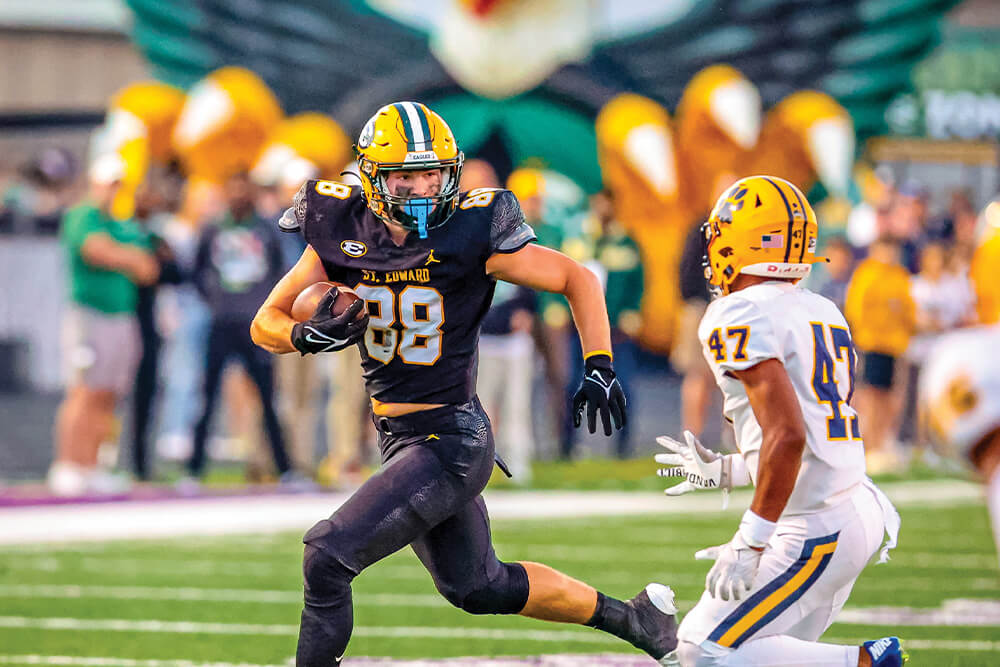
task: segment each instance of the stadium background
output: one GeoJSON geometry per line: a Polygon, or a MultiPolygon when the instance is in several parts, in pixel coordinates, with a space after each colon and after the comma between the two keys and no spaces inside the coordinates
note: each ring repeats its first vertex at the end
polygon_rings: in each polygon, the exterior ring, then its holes
{"type": "MultiPolygon", "coordinates": [[[[1000,75],[995,72],[1000,15],[990,0],[725,0],[642,3],[493,0],[286,0],[8,2],[0,10],[0,111],[0,286],[0,482],[5,504],[30,508],[49,501],[39,484],[52,457],[51,429],[62,386],[59,332],[65,297],[64,258],[57,240],[58,212],[83,196],[85,167],[97,152],[116,151],[126,160],[133,188],[147,172],[176,160],[190,180],[212,184],[233,168],[254,168],[270,144],[286,143],[335,179],[349,158],[349,145],[375,107],[395,98],[421,100],[447,118],[467,156],[488,159],[503,180],[521,167],[542,171],[551,196],[546,209],[572,252],[586,236],[587,196],[605,185],[616,192],[617,215],[642,250],[646,266],[636,390],[635,456],[651,453],[653,436],[680,430],[679,379],[667,357],[678,336],[680,306],[675,277],[683,238],[707,208],[719,176],[767,171],[791,179],[809,192],[827,236],[843,235],[850,209],[863,202],[878,166],[897,183],[921,182],[933,212],[946,211],[952,190],[966,188],[978,213],[999,190],[1000,75]],[[309,111],[325,115],[319,134],[296,135],[287,121],[309,111]],[[713,90],[734,85],[729,107],[713,107],[713,90]]],[[[0,556],[4,664],[53,664],[52,656],[137,659],[279,663],[290,653],[281,628],[295,620],[297,534],[298,523],[262,525],[260,537],[119,543],[100,540],[162,537],[138,528],[126,534],[97,528],[123,519],[119,513],[85,522],[71,537],[88,543],[49,547],[41,529],[75,521],[60,503],[30,531],[30,516],[8,514],[10,545],[0,556]],[[243,648],[237,630],[193,628],[195,640],[173,651],[171,629],[122,628],[124,644],[105,638],[98,618],[257,623],[260,636],[243,648]],[[210,578],[245,541],[275,558],[252,560],[240,584],[210,578]],[[196,574],[180,576],[186,562],[224,590],[247,589],[216,615],[196,574]],[[170,605],[149,602],[168,590],[170,605]]],[[[920,544],[900,549],[902,567],[861,580],[853,622],[835,626],[831,636],[858,639],[885,625],[871,609],[892,604],[883,619],[911,617],[909,635],[925,641],[913,653],[937,664],[991,664],[996,656],[996,558],[977,491],[937,464],[919,463],[888,476],[911,501],[902,510],[920,544]],[[956,565],[935,562],[955,544],[962,552],[956,565]],[[955,523],[969,524],[969,535],[957,540],[946,535],[955,523]]],[[[431,603],[429,582],[382,585],[414,563],[406,554],[361,582],[386,605],[363,619],[374,628],[355,654],[413,657],[614,651],[577,636],[507,640],[491,628],[523,631],[528,625],[471,622],[431,603]],[[482,628],[448,642],[445,631],[391,636],[425,605],[437,628],[482,628]],[[400,586],[413,596],[393,606],[400,586]]],[[[681,599],[694,601],[702,570],[686,553],[726,537],[729,523],[705,503],[659,518],[655,504],[614,525],[577,517],[550,537],[554,563],[599,581],[611,548],[576,557],[566,551],[595,530],[608,532],[608,545],[645,542],[642,553],[607,576],[607,587],[624,592],[650,577],[676,578],[681,599]],[[674,545],[661,553],[659,534],[674,545]]],[[[608,440],[583,437],[575,463],[558,463],[550,415],[540,406],[534,419],[539,443],[535,488],[594,489],[593,503],[612,502],[600,493],[634,492],[659,503],[649,458],[610,464],[608,440]]],[[[512,552],[537,553],[539,520],[513,511],[497,528],[512,552]]],[[[240,493],[246,449],[220,451],[231,462],[214,480],[225,493],[240,493]]],[[[163,479],[132,494],[171,496],[169,464],[163,479]]],[[[723,428],[714,412],[705,429],[716,443],[723,428]]],[[[152,511],[125,501],[120,511],[152,511]]],[[[126,446],[111,453],[127,466],[126,446]]],[[[131,206],[127,193],[118,204],[124,216],[131,206]]],[[[191,510],[175,504],[183,525],[191,510]]]]}

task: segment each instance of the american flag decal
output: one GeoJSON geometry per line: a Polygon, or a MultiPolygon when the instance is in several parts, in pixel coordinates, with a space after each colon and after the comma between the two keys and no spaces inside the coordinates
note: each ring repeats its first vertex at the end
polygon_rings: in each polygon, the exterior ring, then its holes
{"type": "Polygon", "coordinates": [[[784,248],[784,237],[780,234],[772,234],[770,235],[762,235],[761,240],[761,248],[784,248]]]}

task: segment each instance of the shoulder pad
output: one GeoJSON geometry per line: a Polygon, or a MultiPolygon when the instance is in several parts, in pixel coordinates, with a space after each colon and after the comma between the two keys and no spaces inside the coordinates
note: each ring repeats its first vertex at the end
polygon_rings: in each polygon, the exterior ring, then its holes
{"type": "Polygon", "coordinates": [[[286,209],[278,221],[279,230],[286,232],[298,232],[303,229],[306,216],[307,206],[307,190],[314,181],[306,181],[296,193],[293,198],[292,206],[286,209]]]}
{"type": "Polygon", "coordinates": [[[711,366],[715,365],[725,371],[744,370],[772,357],[784,363],[785,357],[780,340],[771,320],[757,303],[738,295],[730,295],[711,302],[699,326],[698,332],[706,358],[711,366]]]}
{"type": "Polygon", "coordinates": [[[333,181],[315,179],[306,181],[294,196],[292,206],[285,211],[277,223],[282,231],[291,232],[304,232],[310,219],[318,215],[323,216],[331,205],[336,205],[349,199],[354,195],[360,193],[360,187],[352,187],[345,184],[333,181]]]}
{"type": "Polygon", "coordinates": [[[526,222],[519,203],[514,193],[508,190],[497,190],[492,202],[490,228],[490,253],[511,253],[520,249],[529,243],[536,240],[536,236],[532,228],[526,222]]]}

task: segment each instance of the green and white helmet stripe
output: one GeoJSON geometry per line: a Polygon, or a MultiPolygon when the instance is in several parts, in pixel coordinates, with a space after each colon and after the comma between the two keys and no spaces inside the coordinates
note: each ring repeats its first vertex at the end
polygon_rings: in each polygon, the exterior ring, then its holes
{"type": "Polygon", "coordinates": [[[408,143],[407,150],[411,152],[431,149],[432,139],[427,117],[422,106],[413,102],[406,101],[393,104],[397,110],[403,123],[403,127],[408,143]]]}

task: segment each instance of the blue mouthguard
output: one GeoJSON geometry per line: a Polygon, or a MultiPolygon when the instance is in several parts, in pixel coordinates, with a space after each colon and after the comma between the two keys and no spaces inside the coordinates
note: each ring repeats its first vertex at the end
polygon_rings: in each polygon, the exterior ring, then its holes
{"type": "Polygon", "coordinates": [[[427,221],[428,215],[432,208],[433,204],[432,200],[427,198],[412,198],[403,207],[404,212],[413,218],[417,225],[418,232],[421,239],[425,239],[428,237],[427,230],[427,221]]]}

